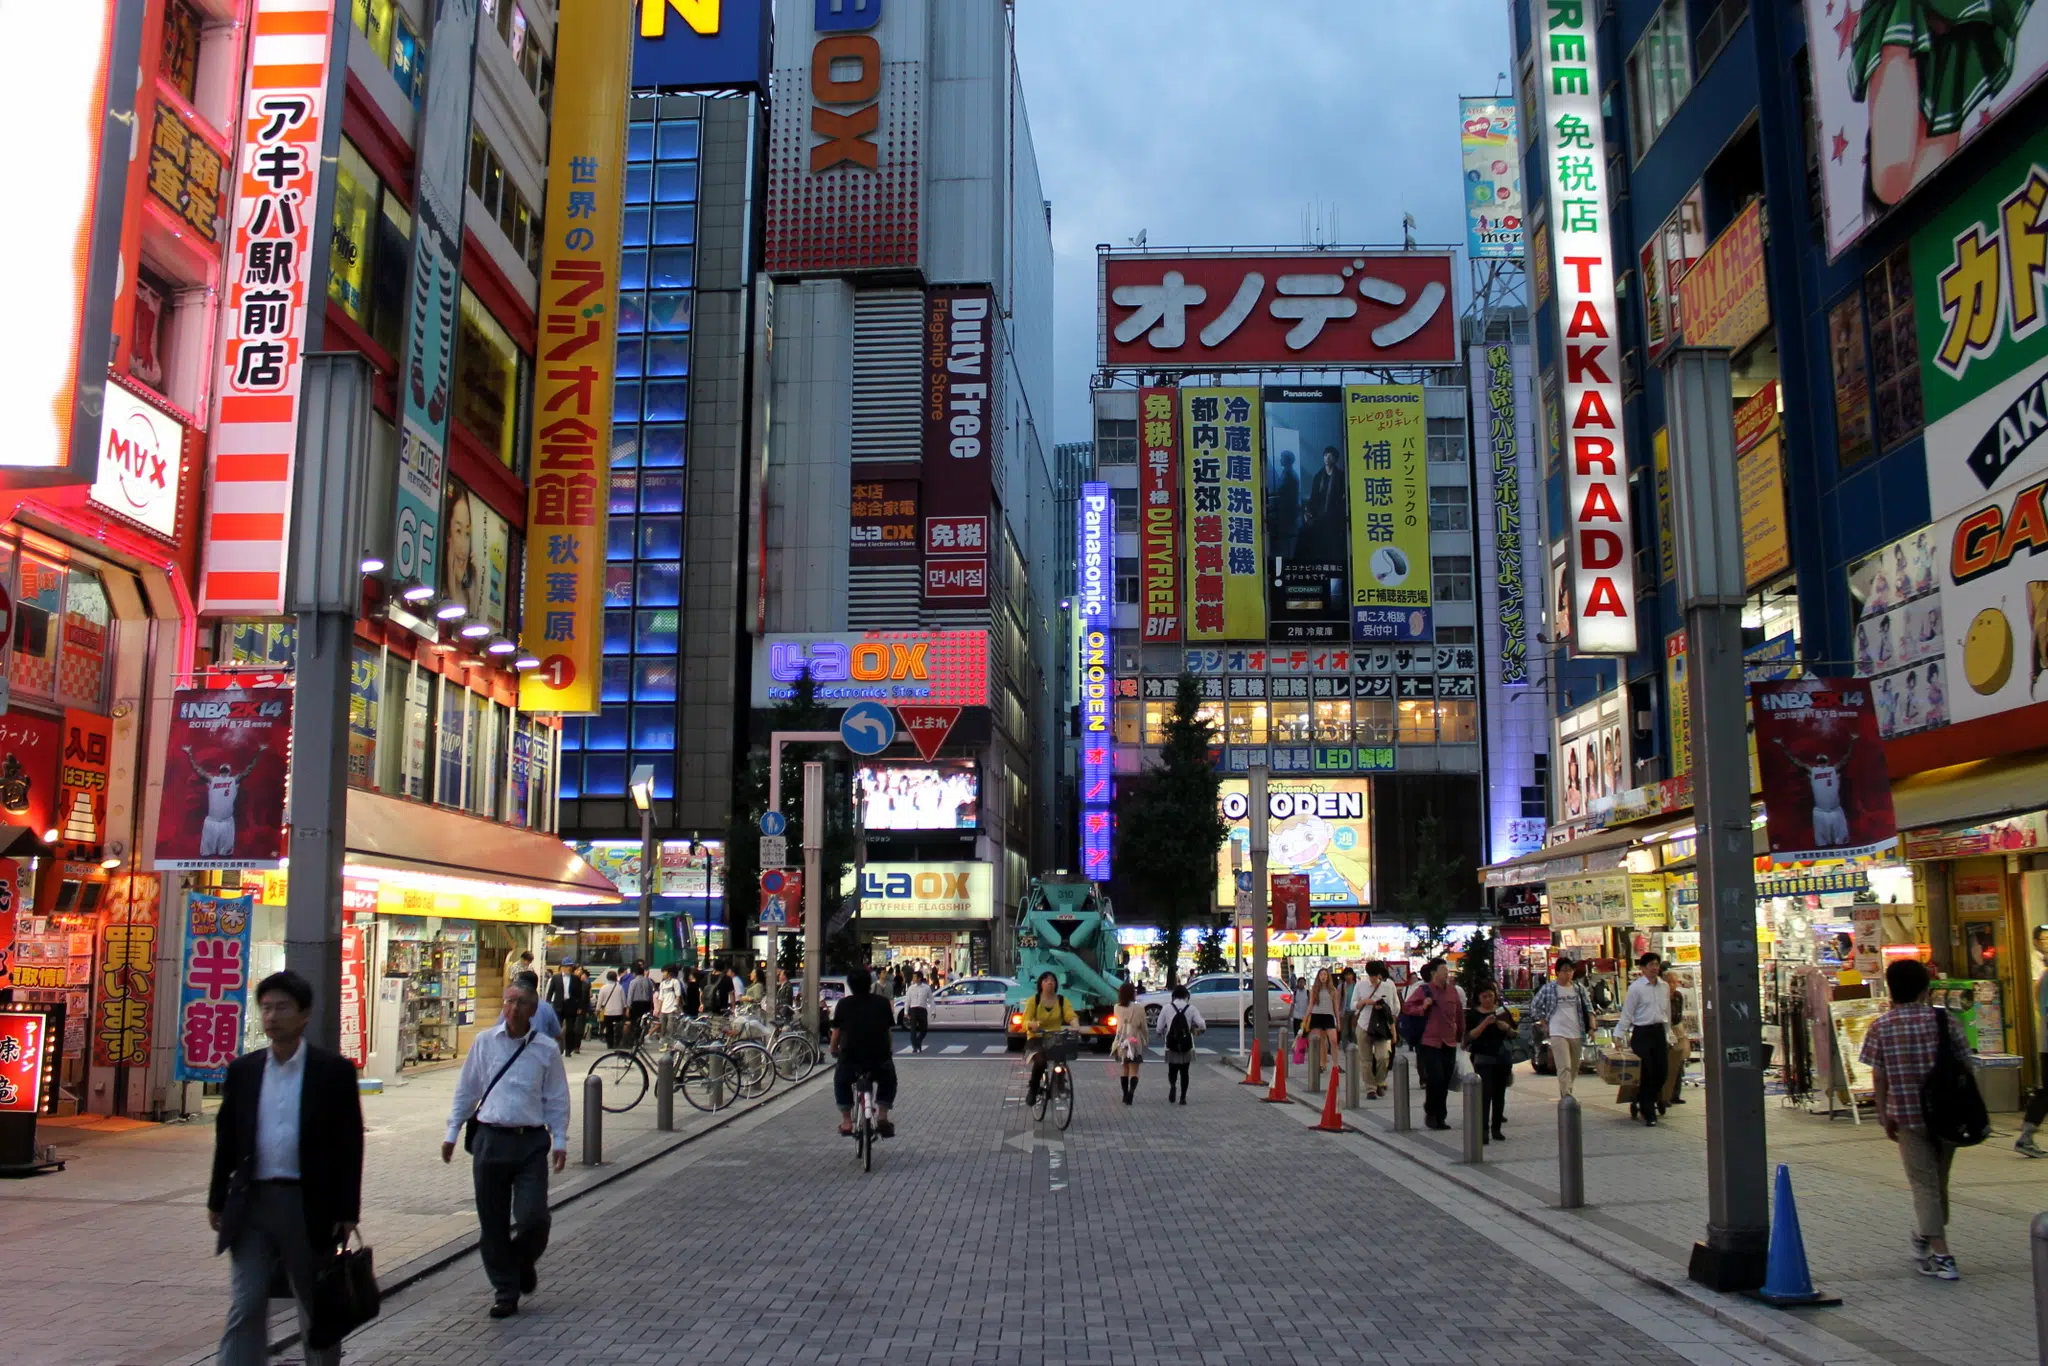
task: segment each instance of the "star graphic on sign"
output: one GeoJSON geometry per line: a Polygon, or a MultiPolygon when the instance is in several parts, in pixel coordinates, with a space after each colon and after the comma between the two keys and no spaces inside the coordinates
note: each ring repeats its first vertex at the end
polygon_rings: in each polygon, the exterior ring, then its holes
{"type": "Polygon", "coordinates": [[[1841,162],[1848,146],[1848,140],[1842,131],[1838,130],[1832,137],[1832,158],[1837,164],[1841,162]]]}
{"type": "Polygon", "coordinates": [[[1851,49],[1859,15],[1853,5],[1845,4],[1842,17],[1833,27],[1840,41],[1839,55],[1847,54],[1851,49]]]}

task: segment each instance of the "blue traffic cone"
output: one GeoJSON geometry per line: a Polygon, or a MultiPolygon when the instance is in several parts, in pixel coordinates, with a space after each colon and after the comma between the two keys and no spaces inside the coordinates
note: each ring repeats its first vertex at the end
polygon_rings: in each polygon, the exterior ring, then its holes
{"type": "Polygon", "coordinates": [[[1840,1298],[1822,1294],[1815,1289],[1810,1275],[1787,1164],[1777,1166],[1772,1229],[1768,1254],[1766,1282],[1755,1298],[1777,1307],[1785,1307],[1841,1304],[1840,1298]]]}

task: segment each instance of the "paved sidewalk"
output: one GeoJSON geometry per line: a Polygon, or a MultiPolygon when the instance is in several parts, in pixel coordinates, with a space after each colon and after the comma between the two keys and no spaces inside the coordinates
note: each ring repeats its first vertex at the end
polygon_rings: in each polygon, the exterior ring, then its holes
{"type": "MultiPolygon", "coordinates": [[[[1413,1086],[1413,1131],[1393,1133],[1391,1095],[1344,1116],[1368,1139],[1558,1234],[1583,1250],[1686,1295],[1700,1296],[1731,1321],[1778,1334],[1800,1323],[1818,1331],[1810,1341],[1787,1349],[1806,1360],[1891,1362],[1901,1366],[2036,1366],[2029,1221],[2048,1204],[2048,1164],[2018,1156],[2011,1147],[2017,1119],[2000,1115],[2001,1132],[1955,1159],[1949,1237],[1964,1276],[1955,1284],[1919,1276],[1909,1258],[1910,1196],[1895,1149],[1875,1124],[1814,1115],[1768,1100],[1766,1131],[1770,1163],[1789,1164],[1810,1269],[1818,1288],[1843,1297],[1842,1307],[1781,1312],[1699,1290],[1685,1278],[1691,1248],[1706,1228],[1705,1097],[1696,1085],[1654,1130],[1630,1122],[1612,1087],[1584,1074],[1574,1089],[1582,1108],[1586,1209],[1557,1211],[1556,1081],[1522,1067],[1507,1096],[1507,1142],[1489,1145],[1479,1166],[1461,1164],[1461,1102],[1452,1095],[1449,1133],[1422,1130],[1422,1087],[1413,1086]]],[[[1289,1088],[1295,1101],[1322,1107],[1296,1069],[1289,1088]]]]}
{"type": "MultiPolygon", "coordinates": [[[[163,1125],[52,1126],[39,1131],[69,1161],[65,1172],[0,1183],[0,1236],[8,1285],[4,1357],[9,1366],[145,1366],[206,1358],[217,1343],[227,1301],[229,1260],[215,1255],[205,1211],[213,1141],[212,1103],[202,1117],[163,1125]]],[[[362,1229],[386,1285],[455,1254],[475,1239],[471,1178],[465,1154],[445,1166],[438,1155],[458,1068],[421,1072],[362,1100],[367,1131],[362,1229]]],[[[732,1119],[738,1107],[707,1116],[676,1097],[674,1133],[656,1130],[653,1089],[632,1112],[604,1117],[604,1166],[581,1167],[582,1080],[599,1051],[587,1048],[569,1063],[573,1134],[568,1171],[552,1180],[551,1197],[557,1204],[676,1144],[732,1119]]],[[[296,1329],[295,1316],[281,1303],[271,1325],[279,1336],[296,1329]]],[[[766,1100],[771,1104],[789,1088],[779,1083],[766,1100]]]]}

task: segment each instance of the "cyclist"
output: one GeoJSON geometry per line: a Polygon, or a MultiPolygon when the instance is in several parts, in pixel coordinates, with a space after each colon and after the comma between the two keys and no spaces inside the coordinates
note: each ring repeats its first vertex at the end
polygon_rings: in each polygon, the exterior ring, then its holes
{"type": "Polygon", "coordinates": [[[856,968],[846,976],[849,993],[836,1004],[832,1022],[831,1051],[838,1058],[834,1076],[834,1091],[841,1118],[838,1130],[843,1137],[852,1135],[853,1087],[857,1078],[865,1073],[875,1082],[878,1135],[891,1138],[895,1131],[889,1116],[897,1091],[897,1075],[893,1064],[892,1019],[888,1000],[872,994],[872,980],[866,969],[856,968]]]}
{"type": "Polygon", "coordinates": [[[1048,1062],[1043,1046],[1045,1033],[1074,1026],[1078,1020],[1075,1011],[1059,991],[1057,974],[1048,970],[1038,976],[1033,996],[1022,1006],[1022,1022],[1027,1046],[1031,1051],[1031,1069],[1026,1104],[1027,1108],[1035,1104],[1048,1062]]]}

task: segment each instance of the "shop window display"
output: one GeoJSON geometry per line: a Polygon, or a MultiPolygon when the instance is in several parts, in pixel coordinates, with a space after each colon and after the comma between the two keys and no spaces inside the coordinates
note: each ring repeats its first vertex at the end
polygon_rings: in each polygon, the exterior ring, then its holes
{"type": "Polygon", "coordinates": [[[509,468],[515,465],[523,374],[531,367],[508,334],[466,287],[461,296],[456,354],[455,416],[509,468]]]}

